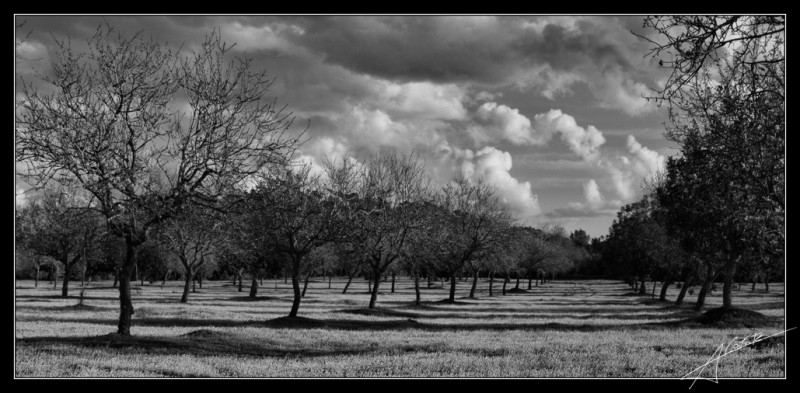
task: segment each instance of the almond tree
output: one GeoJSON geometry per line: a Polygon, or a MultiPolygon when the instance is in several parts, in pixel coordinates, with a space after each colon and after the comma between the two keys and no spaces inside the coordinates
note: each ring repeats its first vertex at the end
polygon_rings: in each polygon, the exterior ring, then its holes
{"type": "Polygon", "coordinates": [[[209,209],[192,208],[183,210],[182,214],[163,222],[157,230],[159,242],[173,258],[177,259],[184,270],[185,283],[180,303],[187,303],[191,284],[202,267],[213,258],[216,252],[213,244],[218,234],[221,219],[209,209]]]}
{"type": "Polygon", "coordinates": [[[667,137],[681,147],[681,156],[667,163],[669,170],[665,196],[670,208],[681,211],[672,215],[691,214],[693,218],[675,219],[688,234],[683,239],[697,238],[702,228],[710,247],[695,247],[703,251],[707,282],[720,273],[724,277],[723,308],[732,308],[731,291],[733,277],[739,265],[757,263],[752,257],[757,249],[780,258],[784,255],[785,186],[785,16],[756,15],[735,16],[661,16],[645,18],[645,26],[655,31],[652,38],[646,38],[652,45],[650,54],[659,60],[659,65],[672,71],[665,84],[653,98],[668,105],[667,137]]]}
{"type": "Polygon", "coordinates": [[[214,205],[220,196],[243,187],[252,176],[275,164],[284,164],[299,143],[297,138],[286,137],[284,133],[291,125],[291,118],[266,98],[271,82],[264,72],[251,72],[249,59],[226,60],[231,48],[222,42],[217,32],[211,33],[193,54],[178,55],[166,46],[139,33],[129,38],[117,33],[109,26],[101,26],[89,41],[87,53],[75,53],[68,42],[57,42],[58,48],[52,55],[52,73],[42,78],[51,85],[48,91],[23,82],[16,120],[16,157],[22,165],[19,175],[34,187],[57,183],[85,190],[93,197],[92,205],[105,219],[108,231],[125,241],[125,257],[119,274],[120,310],[118,334],[129,336],[133,309],[130,293],[130,279],[135,263],[136,250],[147,240],[152,229],[190,205],[214,205]]]}
{"type": "Polygon", "coordinates": [[[434,226],[434,230],[440,233],[432,237],[438,241],[436,245],[438,249],[435,253],[438,265],[448,274],[451,282],[449,297],[450,302],[455,302],[456,276],[467,263],[493,244],[501,240],[504,232],[512,223],[511,217],[491,186],[479,180],[475,181],[468,179],[462,175],[457,175],[443,188],[437,202],[442,208],[442,213],[436,217],[439,224],[434,226]]]}
{"type": "Polygon", "coordinates": [[[332,163],[329,167],[329,172],[342,187],[339,192],[352,197],[348,200],[351,219],[342,223],[346,227],[342,241],[354,247],[363,258],[375,282],[371,289],[369,308],[375,307],[382,274],[396,261],[401,257],[404,246],[413,233],[422,229],[426,217],[420,203],[427,199],[429,179],[426,175],[424,165],[412,154],[406,155],[390,152],[385,154],[371,157],[361,166],[355,166],[350,158],[340,164],[332,163]]]}
{"type": "MultiPolygon", "coordinates": [[[[64,267],[64,275],[62,289],[62,297],[67,297],[69,293],[69,283],[74,267],[95,253],[96,242],[102,234],[98,215],[78,195],[65,189],[46,189],[40,200],[31,203],[17,211],[15,219],[16,228],[16,241],[22,246],[31,250],[36,257],[47,256],[61,263],[64,267]]],[[[38,283],[38,266],[37,268],[37,285],[38,283]]]]}
{"type": "Polygon", "coordinates": [[[311,261],[307,256],[315,249],[338,238],[341,233],[344,205],[337,196],[328,192],[319,178],[309,176],[309,168],[287,168],[264,177],[257,184],[247,195],[243,205],[248,213],[244,215],[242,224],[254,231],[254,240],[285,255],[289,261],[294,298],[288,317],[293,318],[297,316],[302,296],[300,285],[301,274],[308,272],[311,261]]]}

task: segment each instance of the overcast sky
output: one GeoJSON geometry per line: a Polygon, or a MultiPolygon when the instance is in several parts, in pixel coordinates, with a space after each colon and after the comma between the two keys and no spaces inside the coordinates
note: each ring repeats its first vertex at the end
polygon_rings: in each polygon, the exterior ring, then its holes
{"type": "Polygon", "coordinates": [[[302,147],[301,159],[313,164],[325,157],[340,157],[349,153],[359,158],[391,147],[406,152],[415,151],[426,163],[431,175],[440,184],[459,170],[492,183],[512,210],[526,225],[559,224],[571,231],[581,227],[594,237],[606,234],[619,206],[639,199],[642,179],[662,167],[666,157],[678,151],[663,136],[664,112],[643,98],[666,77],[652,60],[644,57],[649,46],[630,32],[643,33],[641,16],[329,16],[131,16],[107,17],[60,16],[17,16],[17,23],[27,21],[17,32],[18,39],[30,32],[26,41],[16,47],[18,55],[35,61],[17,63],[17,73],[30,80],[35,69],[47,73],[54,38],[69,37],[75,49],[85,48],[86,40],[104,20],[125,33],[141,32],[188,51],[213,29],[220,29],[224,41],[236,43],[233,52],[253,58],[253,66],[276,78],[271,93],[294,113],[298,129],[309,123],[308,135],[313,138],[302,147]]]}

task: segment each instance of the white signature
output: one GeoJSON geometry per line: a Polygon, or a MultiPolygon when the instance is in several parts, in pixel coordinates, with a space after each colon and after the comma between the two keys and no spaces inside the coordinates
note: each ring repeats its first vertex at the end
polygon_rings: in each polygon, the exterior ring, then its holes
{"type": "Polygon", "coordinates": [[[723,357],[729,354],[740,350],[746,347],[767,339],[771,337],[782,335],[788,331],[796,328],[794,327],[768,336],[758,333],[754,333],[753,335],[747,336],[741,339],[734,337],[726,347],[723,342],[716,350],[710,359],[704,364],[686,374],[681,380],[688,379],[694,379],[689,389],[693,386],[695,382],[699,379],[707,380],[718,384],[718,373],[719,360],[723,357]],[[703,373],[712,362],[714,365],[713,371],[714,376],[709,378],[703,377],[703,373]],[[691,374],[696,374],[693,378],[691,374]]]}

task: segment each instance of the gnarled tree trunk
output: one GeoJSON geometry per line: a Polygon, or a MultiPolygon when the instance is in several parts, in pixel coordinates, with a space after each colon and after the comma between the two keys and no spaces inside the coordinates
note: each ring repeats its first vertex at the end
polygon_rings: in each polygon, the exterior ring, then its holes
{"type": "Polygon", "coordinates": [[[666,297],[667,291],[669,287],[672,283],[673,282],[669,280],[665,280],[662,285],[662,287],[660,293],[659,300],[664,301],[666,300],[666,297]]]}
{"type": "Polygon", "coordinates": [[[301,297],[304,297],[306,292],[311,274],[312,273],[308,273],[305,278],[304,283],[303,289],[302,290],[301,297]]]}
{"type": "Polygon", "coordinates": [[[714,273],[712,267],[708,265],[707,270],[706,278],[700,291],[694,308],[695,311],[700,311],[704,304],[706,296],[713,283],[716,279],[719,273],[714,273]]]}
{"type": "Polygon", "coordinates": [[[256,277],[255,274],[252,278],[250,291],[249,294],[249,298],[255,299],[257,295],[258,289],[258,282],[256,277]]]}
{"type": "Polygon", "coordinates": [[[450,302],[454,302],[455,292],[456,291],[457,279],[455,273],[452,273],[450,279],[450,287],[449,300],[450,302]]]}
{"type": "Polygon", "coordinates": [[[420,305],[421,301],[421,296],[419,284],[419,275],[418,273],[414,273],[414,278],[415,298],[415,303],[416,305],[420,305]]]}
{"type": "Polygon", "coordinates": [[[131,319],[135,310],[132,304],[131,293],[131,276],[133,272],[135,264],[135,254],[136,250],[130,235],[125,238],[126,244],[126,255],[124,263],[120,271],[119,283],[120,303],[120,316],[118,326],[118,334],[125,336],[130,336],[131,319]]]}
{"type": "Polygon", "coordinates": [[[479,272],[476,268],[473,272],[473,279],[469,297],[470,298],[474,299],[475,297],[476,290],[478,279],[479,272]]]}
{"type": "Polygon", "coordinates": [[[352,281],[353,277],[353,275],[349,275],[348,278],[348,280],[342,292],[342,294],[346,294],[347,291],[352,281]]]}

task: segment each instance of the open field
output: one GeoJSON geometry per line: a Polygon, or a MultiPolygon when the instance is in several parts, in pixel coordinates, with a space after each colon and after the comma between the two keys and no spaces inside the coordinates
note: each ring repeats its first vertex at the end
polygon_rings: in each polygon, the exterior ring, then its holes
{"type": "MultiPolygon", "coordinates": [[[[423,305],[413,306],[414,292],[411,280],[398,280],[395,293],[390,293],[391,282],[382,283],[376,312],[364,312],[369,300],[366,281],[355,279],[346,295],[340,294],[345,282],[340,277],[329,290],[327,280],[312,281],[299,309],[300,322],[270,321],[288,314],[292,298],[290,285],[281,280],[264,280],[256,300],[251,300],[229,282],[204,282],[203,288],[189,295],[189,304],[179,304],[183,282],[169,282],[162,290],[159,283],[134,286],[133,338],[115,337],[118,314],[118,291],[108,282],[93,283],[87,292],[86,308],[75,308],[80,288],[74,283],[69,299],[60,298],[60,289],[44,281],[35,289],[32,281],[17,281],[15,371],[16,377],[568,377],[642,377],[679,378],[708,360],[720,344],[759,332],[767,335],[784,330],[784,285],[774,283],[767,294],[761,285],[752,293],[749,284],[734,292],[734,305],[771,316],[773,321],[753,326],[710,326],[689,320],[700,315],[690,310],[695,297],[689,295],[681,308],[633,294],[628,286],[615,280],[552,281],[527,292],[500,296],[502,281],[495,280],[495,296],[488,298],[488,280],[481,280],[476,299],[458,298],[468,294],[470,282],[460,282],[455,305],[438,302],[447,297],[448,287],[428,287],[421,281],[423,305]]],[[[781,339],[768,344],[748,347],[720,359],[718,377],[785,378],[784,345],[781,339]]],[[[721,290],[708,296],[706,309],[721,305],[721,290]]],[[[679,290],[672,286],[667,299],[674,299],[679,290]]]]}

